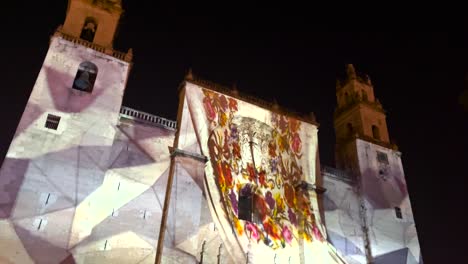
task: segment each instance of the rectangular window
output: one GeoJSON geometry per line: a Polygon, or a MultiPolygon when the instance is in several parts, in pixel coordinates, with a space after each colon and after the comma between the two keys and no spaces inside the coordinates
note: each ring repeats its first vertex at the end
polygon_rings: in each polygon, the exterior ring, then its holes
{"type": "Polygon", "coordinates": [[[56,115],[48,114],[47,119],[45,125],[46,128],[50,129],[57,130],[61,117],[56,115]]]}
{"type": "Polygon", "coordinates": [[[388,157],[386,153],[381,152],[377,151],[377,161],[380,162],[378,163],[389,164],[388,157]]]}
{"type": "Polygon", "coordinates": [[[398,219],[403,219],[401,208],[397,207],[393,208],[395,209],[395,214],[398,219]]]}
{"type": "Polygon", "coordinates": [[[238,217],[240,220],[244,220],[252,222],[252,196],[241,196],[240,194],[239,199],[238,213],[238,217]]]}

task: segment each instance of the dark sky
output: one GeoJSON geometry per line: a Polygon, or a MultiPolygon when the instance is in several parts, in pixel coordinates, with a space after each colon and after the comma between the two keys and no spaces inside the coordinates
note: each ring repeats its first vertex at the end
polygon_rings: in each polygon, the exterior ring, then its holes
{"type": "MultiPolygon", "coordinates": [[[[249,12],[236,8],[219,6],[193,13],[187,6],[169,7],[150,4],[155,1],[124,1],[125,14],[115,44],[116,48],[126,51],[130,46],[134,51],[134,65],[125,94],[124,105],[175,120],[178,101],[177,88],[189,66],[200,77],[229,86],[236,83],[240,90],[267,100],[276,99],[279,104],[303,113],[314,112],[320,125],[319,140],[322,163],[332,165],[334,149],[333,112],[335,105],[335,81],[337,76],[342,75],[347,63],[353,63],[357,69],[370,75],[377,95],[387,112],[387,121],[391,138],[395,140],[403,153],[403,162],[425,263],[456,263],[465,253],[466,222],[468,173],[466,167],[468,160],[468,112],[463,110],[458,99],[468,82],[468,33],[426,33],[413,32],[375,33],[323,32],[321,26],[307,26],[309,14],[289,16],[275,16],[272,7],[265,7],[261,13],[255,7],[249,12]]],[[[3,118],[0,142],[0,160],[4,157],[48,49],[49,37],[64,20],[67,5],[66,0],[28,3],[26,11],[21,0],[16,7],[4,7],[3,20],[9,23],[3,30],[2,47],[0,112],[3,118]]]]}

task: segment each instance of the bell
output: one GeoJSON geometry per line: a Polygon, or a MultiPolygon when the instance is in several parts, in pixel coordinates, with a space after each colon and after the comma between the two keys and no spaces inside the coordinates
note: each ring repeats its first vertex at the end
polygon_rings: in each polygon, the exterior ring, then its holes
{"type": "Polygon", "coordinates": [[[90,88],[91,84],[89,80],[89,74],[87,71],[83,71],[79,78],[75,80],[74,85],[74,87],[80,90],[86,91],[91,89],[90,88]]]}

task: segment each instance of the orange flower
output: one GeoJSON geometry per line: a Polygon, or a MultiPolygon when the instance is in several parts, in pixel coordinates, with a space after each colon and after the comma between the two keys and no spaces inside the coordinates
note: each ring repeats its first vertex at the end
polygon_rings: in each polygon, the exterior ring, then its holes
{"type": "Polygon", "coordinates": [[[278,146],[280,151],[283,152],[286,150],[288,150],[288,143],[285,137],[283,136],[279,136],[278,139],[278,146]]]}
{"type": "Polygon", "coordinates": [[[243,228],[240,222],[237,217],[234,217],[233,220],[234,221],[234,225],[239,236],[241,236],[243,233],[243,228]]]}
{"type": "Polygon", "coordinates": [[[228,163],[227,162],[223,162],[222,168],[223,170],[223,174],[225,181],[227,187],[230,188],[233,186],[232,183],[232,175],[230,167],[228,163]]]}
{"type": "Polygon", "coordinates": [[[227,122],[227,117],[226,113],[222,112],[221,113],[219,116],[219,123],[221,126],[225,126],[227,122]]]}
{"type": "Polygon", "coordinates": [[[276,206],[277,214],[282,214],[280,213],[284,212],[285,206],[284,201],[280,194],[276,194],[275,196],[276,206]]]}

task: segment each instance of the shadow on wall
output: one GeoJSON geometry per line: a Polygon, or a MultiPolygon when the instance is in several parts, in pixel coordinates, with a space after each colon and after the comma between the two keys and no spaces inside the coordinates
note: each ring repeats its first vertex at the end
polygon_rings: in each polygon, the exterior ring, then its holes
{"type": "Polygon", "coordinates": [[[72,264],[76,264],[73,258],[66,249],[58,247],[38,237],[31,234],[28,230],[24,229],[19,226],[15,224],[15,231],[21,239],[24,246],[27,250],[29,255],[34,262],[38,264],[50,264],[55,263],[72,264]]]}
{"type": "Polygon", "coordinates": [[[16,200],[20,188],[23,183],[25,175],[29,165],[29,160],[21,159],[6,158],[1,169],[0,186],[0,219],[6,219],[10,217],[12,213],[16,200]]]}
{"type": "Polygon", "coordinates": [[[378,176],[379,172],[372,169],[366,169],[362,175],[362,186],[365,198],[372,205],[373,209],[386,209],[393,208],[400,205],[404,201],[408,195],[403,177],[400,173],[396,173],[391,171],[386,176],[385,178],[378,176]]]}

